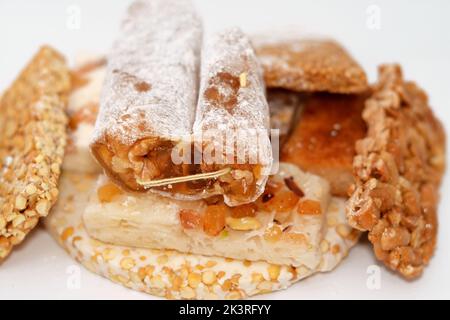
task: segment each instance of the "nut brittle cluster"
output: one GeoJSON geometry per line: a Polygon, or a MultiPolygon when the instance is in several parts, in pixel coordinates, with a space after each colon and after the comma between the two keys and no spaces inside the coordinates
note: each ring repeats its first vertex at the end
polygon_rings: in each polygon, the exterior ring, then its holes
{"type": "Polygon", "coordinates": [[[366,138],[359,141],[356,146],[357,155],[354,161],[356,184],[353,194],[349,202],[348,213],[349,223],[358,230],[369,231],[369,240],[373,243],[376,256],[390,268],[397,271],[406,278],[414,278],[420,275],[433,254],[436,245],[438,190],[445,166],[445,134],[442,126],[429,107],[427,95],[412,82],[403,81],[401,68],[397,65],[383,65],[379,71],[379,81],[371,98],[367,101],[363,116],[368,126],[368,134],[366,138]]]}

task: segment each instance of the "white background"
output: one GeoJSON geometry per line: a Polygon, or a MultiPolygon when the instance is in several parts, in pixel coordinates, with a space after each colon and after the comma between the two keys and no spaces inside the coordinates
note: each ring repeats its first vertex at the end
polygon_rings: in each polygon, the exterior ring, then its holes
{"type": "MultiPolygon", "coordinates": [[[[406,77],[417,81],[428,92],[435,111],[448,127],[450,123],[450,89],[449,85],[450,67],[450,1],[442,0],[427,1],[327,0],[312,1],[286,0],[269,1],[265,0],[197,0],[197,5],[204,18],[207,32],[231,25],[238,25],[248,32],[252,33],[289,26],[304,32],[329,35],[342,42],[367,71],[372,82],[376,77],[376,65],[385,62],[399,62],[403,65],[406,77]],[[380,9],[381,17],[379,29],[368,26],[368,11],[374,4],[380,9]]],[[[74,56],[80,52],[106,53],[114,38],[121,17],[129,2],[124,0],[105,1],[73,0],[0,0],[0,91],[4,90],[41,44],[50,44],[60,50],[72,61],[74,56]],[[73,8],[80,9],[80,29],[72,29],[69,16],[73,8]]],[[[381,288],[375,290],[367,286],[367,267],[377,264],[367,243],[359,244],[337,270],[329,274],[315,276],[295,285],[288,290],[260,297],[269,299],[360,298],[390,299],[395,298],[450,298],[450,245],[449,186],[446,178],[442,191],[442,201],[440,207],[440,227],[438,249],[423,277],[413,282],[406,282],[385,269],[381,269],[381,288]]],[[[0,299],[25,298],[149,299],[153,297],[131,291],[81,269],[81,289],[71,289],[67,287],[68,273],[75,264],[57,245],[43,229],[37,229],[0,267],[0,299]]]]}

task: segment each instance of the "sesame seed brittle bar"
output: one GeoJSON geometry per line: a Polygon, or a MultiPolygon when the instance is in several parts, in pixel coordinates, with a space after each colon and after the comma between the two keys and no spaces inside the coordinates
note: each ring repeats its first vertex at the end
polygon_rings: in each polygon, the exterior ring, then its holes
{"type": "Polygon", "coordinates": [[[432,256],[436,245],[437,223],[438,190],[445,166],[445,131],[429,106],[427,95],[414,83],[403,80],[401,67],[397,65],[384,65],[379,68],[379,79],[372,96],[367,101],[363,116],[368,128],[368,136],[357,142],[356,148],[357,152],[354,162],[356,185],[348,206],[348,218],[351,225],[360,230],[369,231],[369,239],[373,245],[376,256],[389,267],[408,279],[418,277],[432,256]]]}
{"type": "Polygon", "coordinates": [[[66,134],[67,118],[65,112],[67,98],[70,88],[70,74],[63,57],[58,53],[49,47],[42,47],[9,89],[5,92],[0,101],[0,159],[2,166],[0,177],[0,260],[5,258],[11,251],[14,246],[22,242],[25,237],[36,225],[41,217],[46,216],[58,197],[58,181],[66,143],[66,134]]]}

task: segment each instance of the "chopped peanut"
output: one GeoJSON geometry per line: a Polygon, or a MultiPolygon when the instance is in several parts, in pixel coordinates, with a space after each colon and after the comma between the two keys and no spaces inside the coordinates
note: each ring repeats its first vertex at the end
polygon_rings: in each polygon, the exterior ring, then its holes
{"type": "Polygon", "coordinates": [[[197,288],[200,283],[201,283],[202,277],[199,273],[189,273],[188,278],[188,283],[191,288],[197,288]]]}
{"type": "Polygon", "coordinates": [[[207,285],[211,285],[215,283],[217,279],[216,276],[215,272],[210,270],[202,273],[202,282],[207,285]]]}
{"type": "Polygon", "coordinates": [[[183,299],[194,299],[196,296],[196,294],[194,290],[190,287],[185,287],[181,289],[180,294],[183,299]]]}
{"type": "Polygon", "coordinates": [[[44,200],[40,200],[36,205],[36,210],[39,214],[41,216],[46,216],[48,213],[50,209],[51,204],[47,200],[43,199],[44,200]]]}
{"type": "Polygon", "coordinates": [[[238,218],[226,217],[226,222],[229,227],[234,230],[241,231],[245,231],[256,230],[260,228],[261,226],[260,222],[255,218],[251,217],[238,218]]]}
{"type": "Polygon", "coordinates": [[[396,227],[392,227],[385,229],[381,236],[381,248],[384,250],[391,250],[397,247],[406,246],[410,241],[411,235],[406,228],[396,227]]]}
{"type": "Polygon", "coordinates": [[[270,265],[268,269],[268,272],[271,280],[273,281],[277,281],[280,274],[281,267],[278,265],[270,265]]]}
{"type": "Polygon", "coordinates": [[[15,204],[15,208],[20,211],[26,209],[27,204],[27,200],[21,195],[20,195],[16,197],[15,204]]]}
{"type": "Polygon", "coordinates": [[[120,265],[123,270],[129,270],[134,267],[136,263],[135,263],[134,259],[127,257],[125,258],[124,258],[120,261],[120,265]]]}

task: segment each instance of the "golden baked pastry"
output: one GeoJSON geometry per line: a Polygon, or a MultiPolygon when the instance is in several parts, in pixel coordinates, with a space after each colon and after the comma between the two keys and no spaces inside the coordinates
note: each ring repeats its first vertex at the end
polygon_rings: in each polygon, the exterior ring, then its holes
{"type": "Polygon", "coordinates": [[[300,92],[313,92],[322,91],[336,93],[357,93],[364,92],[368,87],[366,75],[364,71],[359,65],[347,52],[342,46],[336,42],[331,40],[311,39],[297,39],[299,40],[277,41],[264,43],[264,41],[256,45],[256,50],[264,70],[264,76],[266,84],[268,88],[282,88],[300,92]]]}
{"type": "Polygon", "coordinates": [[[366,135],[366,126],[362,118],[362,112],[367,94],[353,95],[329,94],[323,93],[305,96],[302,101],[303,107],[300,118],[291,135],[282,149],[280,159],[284,161],[298,165],[303,170],[322,176],[330,182],[333,195],[346,196],[349,188],[354,182],[352,165],[355,154],[355,142],[366,135]]]}

